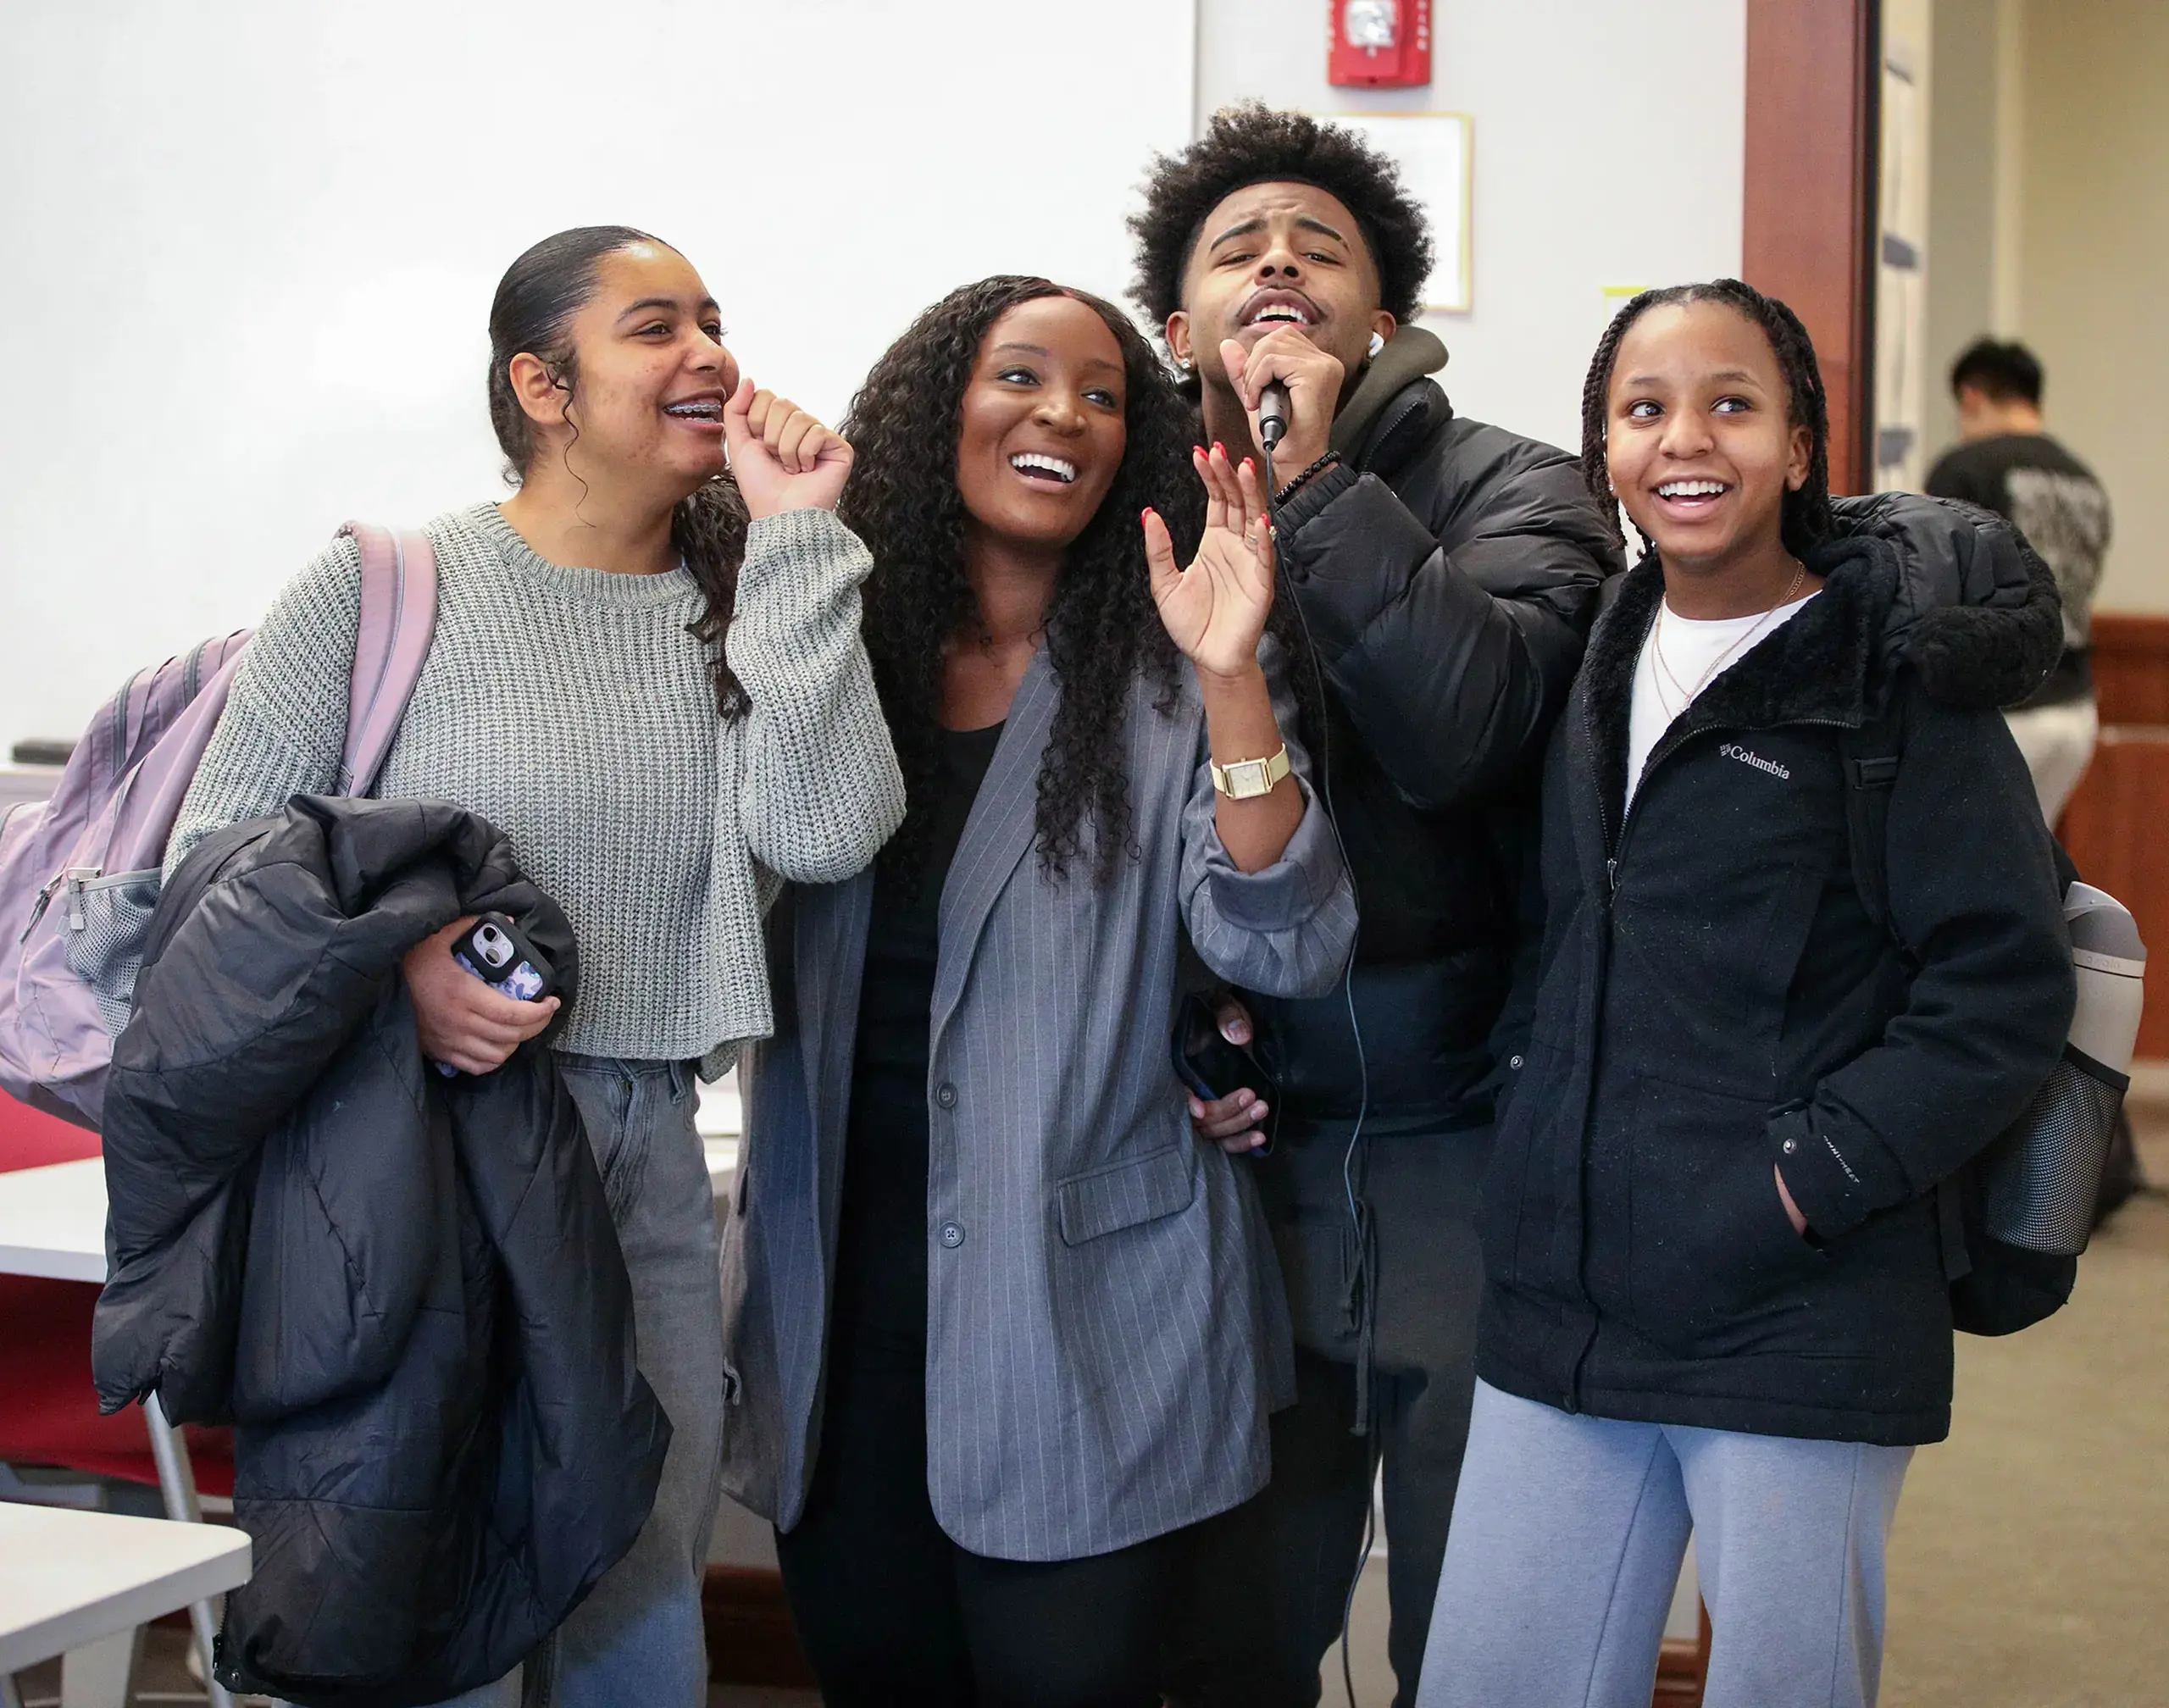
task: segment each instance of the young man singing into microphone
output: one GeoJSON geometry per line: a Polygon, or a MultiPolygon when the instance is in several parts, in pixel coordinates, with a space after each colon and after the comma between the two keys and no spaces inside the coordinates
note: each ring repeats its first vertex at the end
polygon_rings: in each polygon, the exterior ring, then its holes
{"type": "MultiPolygon", "coordinates": [[[[1579,662],[1603,577],[1621,567],[1605,524],[1567,452],[1456,415],[1434,380],[1447,352],[1412,319],[1433,255],[1428,223],[1386,161],[1347,130],[1253,104],[1221,112],[1196,144],[1157,162],[1138,217],[1135,297],[1200,391],[1204,438],[1260,460],[1259,408],[1269,385],[1284,388],[1285,431],[1272,451],[1279,556],[1322,693],[1323,734],[1306,733],[1345,845],[1362,918],[1349,995],[1295,1002],[1245,994],[1222,1005],[1223,1032],[1256,1048],[1279,1085],[1278,1143],[1255,1162],[1295,1320],[1299,1401],[1273,1418],[1272,1484],[1219,1522],[1197,1566],[1190,1642],[1174,1683],[1185,1704],[1313,1705],[1362,1550],[1373,1478],[1383,1458],[1396,1702],[1413,1701],[1468,1421],[1480,1264],[1474,1220],[1497,1082],[1512,1077],[1489,1049],[1517,947],[1516,904],[1545,740],[1579,662]]],[[[1261,1144],[1256,1087],[1192,1106],[1200,1135],[1239,1151],[1261,1144]]]]}

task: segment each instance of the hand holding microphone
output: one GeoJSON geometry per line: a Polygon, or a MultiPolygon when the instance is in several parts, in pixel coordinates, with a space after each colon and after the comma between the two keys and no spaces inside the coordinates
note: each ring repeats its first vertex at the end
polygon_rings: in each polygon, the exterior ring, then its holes
{"type": "Polygon", "coordinates": [[[1250,418],[1256,442],[1273,452],[1275,476],[1282,484],[1294,478],[1326,451],[1345,374],[1342,363],[1310,341],[1297,327],[1276,326],[1247,351],[1237,339],[1224,340],[1220,347],[1225,369],[1250,418]]]}

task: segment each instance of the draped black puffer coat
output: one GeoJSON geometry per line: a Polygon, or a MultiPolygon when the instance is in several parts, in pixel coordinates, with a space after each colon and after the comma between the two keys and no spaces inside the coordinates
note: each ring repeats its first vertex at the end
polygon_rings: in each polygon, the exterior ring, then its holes
{"type": "Polygon", "coordinates": [[[1542,831],[1545,919],[1528,1042],[1514,1050],[1483,1210],[1487,1290],[1479,1330],[1478,1373],[1497,1388],[1570,1411],[1781,1435],[1911,1445],[1946,1434],[1952,1389],[1952,1321],[1934,1190],[2013,1120],[2057,1061],[2076,998],[2059,879],[2025,766],[1996,708],[2029,693],[2059,655],[2061,618],[2049,574],[2006,523],[1972,507],[1889,496],[1839,502],[1839,534],[1808,558],[1824,591],[1711,683],[1658,742],[1627,808],[1628,724],[1635,667],[1663,588],[1653,557],[1617,584],[1548,756],[1542,831]],[[1871,923],[1850,864],[1845,733],[1903,701],[1904,746],[1889,801],[1885,870],[1892,937],[1871,923]],[[1775,1187],[1779,1166],[1814,1239],[1795,1235],[1775,1187]]]}
{"type": "Polygon", "coordinates": [[[447,803],[297,797],[282,813],[236,826],[201,843],[167,884],[108,1084],[104,1128],[112,1273],[96,1314],[93,1371],[107,1411],[155,1390],[174,1420],[236,1423],[236,1517],[255,1544],[252,1580],[228,1598],[218,1668],[222,1683],[309,1705],[433,1703],[505,1674],[561,1622],[635,1539],[652,1506],[670,1428],[637,1367],[630,1284],[584,1127],[541,1039],[490,1076],[447,1079],[423,1059],[400,961],[418,940],[465,913],[504,912],[555,964],[569,1001],[576,952],[563,913],[518,872],[505,840],[481,818],[447,803]]]}

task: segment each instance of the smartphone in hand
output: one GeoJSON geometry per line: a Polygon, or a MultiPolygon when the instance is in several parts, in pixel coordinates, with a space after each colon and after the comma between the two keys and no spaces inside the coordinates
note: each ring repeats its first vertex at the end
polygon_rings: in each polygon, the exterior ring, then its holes
{"type": "Polygon", "coordinates": [[[1229,1042],[1218,1030],[1213,1002],[1202,993],[1190,992],[1182,998],[1171,1034],[1171,1052],[1175,1074],[1190,1092],[1211,1101],[1246,1088],[1268,1103],[1268,1115],[1262,1127],[1264,1143],[1248,1154],[1260,1156],[1271,1153],[1277,1129],[1281,1100],[1277,1082],[1263,1070],[1251,1049],[1229,1042]]]}
{"type": "MultiPolygon", "coordinates": [[[[463,970],[494,986],[502,994],[517,1001],[538,1001],[552,993],[555,981],[554,969],[546,957],[532,946],[507,915],[493,912],[480,915],[470,928],[450,944],[450,955],[463,970]]],[[[440,1062],[434,1064],[440,1073],[447,1078],[456,1077],[460,1070],[440,1062]]]]}
{"type": "Polygon", "coordinates": [[[509,918],[502,913],[487,913],[479,917],[472,927],[449,946],[453,958],[463,969],[497,988],[502,994],[518,1001],[537,1001],[552,993],[555,971],[547,959],[531,946],[509,918]]]}

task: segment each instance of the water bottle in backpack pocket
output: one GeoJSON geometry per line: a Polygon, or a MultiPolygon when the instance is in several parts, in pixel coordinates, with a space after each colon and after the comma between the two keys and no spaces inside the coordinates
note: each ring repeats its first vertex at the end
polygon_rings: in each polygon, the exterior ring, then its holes
{"type": "MultiPolygon", "coordinates": [[[[2062,1059],[2016,1121],[1964,1167],[1934,1190],[1955,1327],[1984,1336],[2011,1334],[2044,1319],[2067,1301],[2092,1226],[2103,1169],[2122,1107],[2142,1007],[2145,951],[2130,912],[2111,896],[2082,883],[2059,849],[2059,862],[2067,873],[2063,908],[2072,941],[2078,1000],[2062,1059]]],[[[1845,733],[1840,740],[1847,782],[1847,833],[1853,879],[1865,912],[1909,956],[1891,921],[1888,901],[1888,812],[1904,751],[1903,715],[1894,713],[1845,733]]]]}
{"type": "Polygon", "coordinates": [[[2028,1326],[2061,1307],[2075,1283],[2077,1259],[2089,1244],[2102,1174],[2126,1091],[2143,1006],[2146,952],[2132,916],[2113,896],[2076,881],[2065,890],[2064,913],[2071,934],[2078,1001],[2062,1058],[2019,1117],[1955,1180],[1940,1188],[1955,1323],[1966,1332],[2002,1335],[2028,1326]]]}

